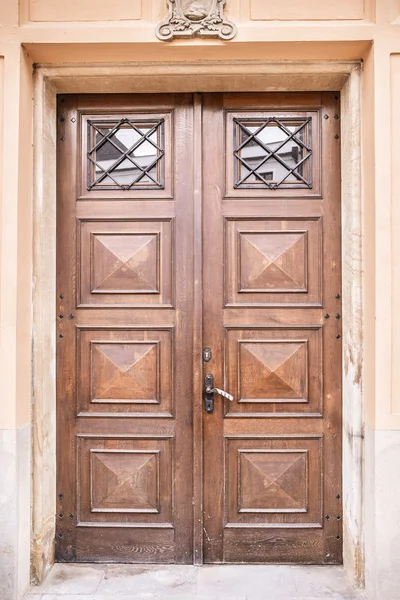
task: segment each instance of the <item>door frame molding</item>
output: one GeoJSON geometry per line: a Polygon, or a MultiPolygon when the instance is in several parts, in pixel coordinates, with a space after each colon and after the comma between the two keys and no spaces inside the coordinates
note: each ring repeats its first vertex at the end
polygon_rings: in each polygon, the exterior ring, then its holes
{"type": "MultiPolygon", "coordinates": [[[[93,65],[61,65],[36,67],[34,77],[34,187],[33,210],[33,343],[32,478],[32,577],[35,582],[41,582],[54,562],[54,546],[56,501],[56,345],[54,320],[56,301],[56,94],[72,93],[124,93],[258,91],[341,91],[342,186],[343,328],[343,545],[345,568],[355,584],[362,584],[364,567],[363,513],[364,461],[363,433],[364,429],[363,374],[364,347],[363,334],[363,281],[364,277],[363,222],[364,213],[361,170],[361,92],[362,70],[360,62],[308,61],[198,61],[191,63],[144,63],[93,65]]],[[[194,411],[194,432],[198,438],[201,433],[201,411],[194,411]]],[[[202,524],[198,512],[195,516],[195,530],[201,539],[202,524]]],[[[200,542],[195,549],[195,563],[201,564],[202,555],[200,542]]],[[[196,464],[199,482],[201,475],[201,462],[198,452],[196,464]]],[[[195,490],[196,498],[201,498],[202,492],[197,483],[195,490]]],[[[194,382],[198,394],[201,387],[201,381],[194,382]]],[[[201,188],[197,185],[196,194],[201,197],[201,188]]],[[[201,365],[201,354],[194,359],[201,365]]],[[[202,148],[194,148],[198,156],[202,148]]],[[[200,287],[195,293],[200,297],[200,287]]],[[[201,110],[195,102],[195,110],[201,110]]]]}

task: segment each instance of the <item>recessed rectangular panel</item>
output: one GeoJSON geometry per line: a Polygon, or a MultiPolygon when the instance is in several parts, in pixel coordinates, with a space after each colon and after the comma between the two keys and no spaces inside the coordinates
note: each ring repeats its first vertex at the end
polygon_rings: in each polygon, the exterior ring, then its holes
{"type": "Polygon", "coordinates": [[[78,414],[90,416],[102,415],[115,416],[123,414],[127,415],[172,416],[173,333],[171,329],[99,329],[80,329],[78,333],[78,414]]]}
{"type": "Polygon", "coordinates": [[[142,0],[116,0],[111,3],[107,2],[95,2],[92,0],[82,0],[78,3],[72,2],[66,2],[58,0],[27,0],[29,7],[29,20],[35,22],[68,22],[91,21],[139,20],[142,15],[142,0]]]}
{"type": "Polygon", "coordinates": [[[349,3],[344,0],[339,0],[333,3],[329,0],[311,0],[301,3],[294,0],[289,0],[284,3],[278,3],[271,0],[251,0],[251,20],[267,21],[274,20],[284,21],[291,20],[295,21],[314,20],[360,20],[364,18],[365,11],[364,6],[364,0],[353,0],[349,3]]]}
{"type": "Polygon", "coordinates": [[[134,306],[139,307],[172,306],[172,264],[173,242],[172,223],[170,219],[158,221],[79,221],[78,229],[80,241],[80,254],[77,258],[81,265],[78,286],[78,302],[80,306],[134,306]]]}
{"type": "Polygon", "coordinates": [[[78,505],[78,521],[79,525],[94,523],[99,526],[107,526],[113,523],[159,524],[172,523],[172,440],[167,438],[146,436],[91,436],[79,435],[77,450],[78,488],[79,492],[78,505]]]}
{"type": "Polygon", "coordinates": [[[263,306],[280,305],[285,306],[310,305],[319,306],[322,300],[322,235],[320,219],[288,220],[284,219],[256,220],[244,220],[227,219],[225,230],[225,274],[225,302],[227,306],[263,306]]]}
{"type": "Polygon", "coordinates": [[[231,527],[234,523],[239,527],[253,523],[255,527],[275,527],[292,525],[294,527],[322,527],[322,480],[320,472],[322,461],[322,438],[318,435],[307,436],[285,435],[244,437],[238,436],[227,436],[225,444],[227,477],[231,484],[227,490],[226,506],[227,522],[231,527]]]}
{"type": "Polygon", "coordinates": [[[321,416],[323,408],[322,385],[322,331],[320,327],[291,329],[287,327],[255,327],[251,329],[227,328],[225,337],[226,375],[227,390],[234,396],[234,402],[226,403],[226,416],[242,417],[295,415],[308,416],[321,416]]]}

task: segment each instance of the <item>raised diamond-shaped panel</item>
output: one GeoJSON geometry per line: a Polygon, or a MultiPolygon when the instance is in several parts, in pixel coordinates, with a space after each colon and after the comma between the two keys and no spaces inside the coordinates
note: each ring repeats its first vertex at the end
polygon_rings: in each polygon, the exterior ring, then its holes
{"type": "Polygon", "coordinates": [[[91,455],[91,488],[92,512],[128,512],[159,513],[158,487],[159,483],[158,464],[158,453],[152,452],[105,450],[92,450],[91,455]]]}
{"type": "Polygon", "coordinates": [[[92,352],[92,398],[97,402],[105,402],[110,401],[154,403],[158,401],[158,371],[159,367],[158,348],[156,343],[138,342],[124,343],[119,342],[109,343],[93,343],[92,352]]]}
{"type": "Polygon", "coordinates": [[[240,279],[239,292],[307,292],[307,232],[249,232],[240,234],[240,279]]]}
{"type": "Polygon", "coordinates": [[[239,454],[239,500],[238,507],[240,512],[298,512],[307,510],[307,451],[241,450],[239,454]]]}
{"type": "Polygon", "coordinates": [[[240,343],[239,358],[240,362],[239,377],[241,388],[240,401],[263,402],[297,400],[308,400],[308,362],[307,343],[303,341],[259,341],[251,342],[244,341],[240,343]]]}
{"type": "Polygon", "coordinates": [[[145,235],[133,234],[122,235],[118,234],[109,234],[99,235],[93,235],[92,244],[92,293],[108,293],[112,292],[125,293],[158,293],[159,289],[158,274],[158,234],[145,235]]]}

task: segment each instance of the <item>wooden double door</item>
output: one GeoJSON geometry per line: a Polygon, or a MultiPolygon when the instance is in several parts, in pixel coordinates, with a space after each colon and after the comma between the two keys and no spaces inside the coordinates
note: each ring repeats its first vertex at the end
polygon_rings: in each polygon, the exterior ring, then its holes
{"type": "Polygon", "coordinates": [[[341,499],[341,357],[340,122],[338,93],[242,94],[62,96],[58,101],[57,330],[57,513],[56,556],[58,561],[149,563],[340,563],[342,554],[341,499]],[[232,400],[208,389],[216,387],[233,396],[232,400]]]}

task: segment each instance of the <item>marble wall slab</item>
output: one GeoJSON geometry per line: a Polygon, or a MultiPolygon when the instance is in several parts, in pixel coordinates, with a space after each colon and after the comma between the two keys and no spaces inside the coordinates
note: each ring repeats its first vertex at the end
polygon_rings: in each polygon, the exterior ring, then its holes
{"type": "Polygon", "coordinates": [[[368,600],[398,600],[400,596],[400,431],[374,430],[370,427],[366,427],[365,444],[366,475],[365,498],[366,588],[368,600]]]}
{"type": "Polygon", "coordinates": [[[0,583],[0,600],[20,600],[29,588],[30,558],[30,426],[28,425],[18,430],[0,430],[0,583]]]}

